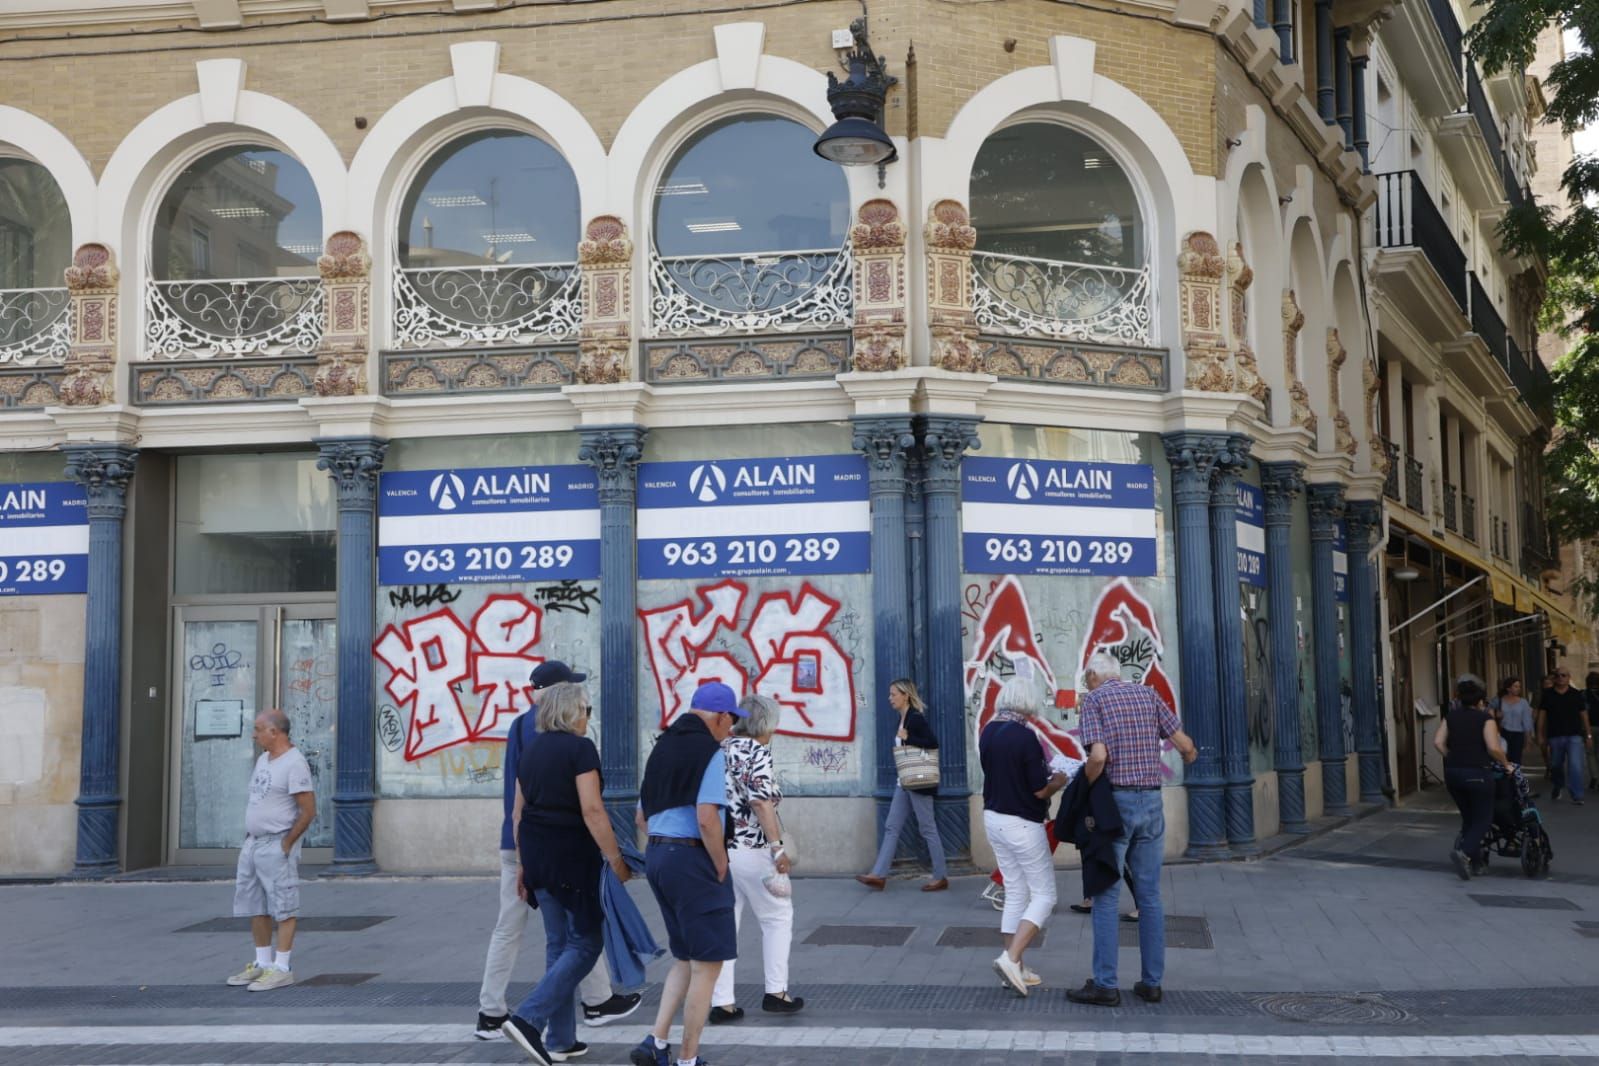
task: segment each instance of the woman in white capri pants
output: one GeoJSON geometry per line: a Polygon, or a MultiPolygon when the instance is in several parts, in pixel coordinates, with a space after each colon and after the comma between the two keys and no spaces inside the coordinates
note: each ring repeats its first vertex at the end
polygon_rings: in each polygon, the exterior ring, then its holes
{"type": "Polygon", "coordinates": [[[1065,773],[1050,773],[1040,737],[1027,723],[1039,710],[1039,696],[1032,681],[1014,676],[997,695],[995,716],[979,736],[979,754],[984,777],[984,828],[1006,885],[1001,927],[1005,948],[992,965],[1005,984],[1023,997],[1042,980],[1024,965],[1024,952],[1048,920],[1057,898],[1052,856],[1044,826],[1051,797],[1067,785],[1065,773]]]}
{"type": "MultiPolygon", "coordinates": [[[[770,744],[782,710],[772,698],[751,694],[739,704],[748,715],[735,721],[734,734],[723,744],[733,836],[729,840],[729,871],[734,885],[736,925],[740,923],[746,905],[752,909],[761,927],[765,985],[762,1010],[772,1013],[795,1013],[803,1007],[803,1000],[788,993],[788,966],[793,924],[793,905],[789,895],[774,895],[766,883],[776,874],[786,875],[791,865],[784,848],[777,809],[782,797],[773,768],[770,744]]],[[[715,1025],[739,1020],[745,1013],[734,1000],[734,959],[724,963],[713,992],[709,1021],[715,1025]]]]}

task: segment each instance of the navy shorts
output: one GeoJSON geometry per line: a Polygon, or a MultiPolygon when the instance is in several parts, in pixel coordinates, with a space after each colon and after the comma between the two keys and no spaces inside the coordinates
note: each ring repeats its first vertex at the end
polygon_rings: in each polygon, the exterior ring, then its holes
{"type": "Polygon", "coordinates": [[[737,958],[737,935],[734,916],[735,902],[731,878],[718,882],[713,861],[702,846],[650,843],[646,855],[647,879],[659,905],[668,937],[669,950],[675,959],[708,962],[724,962],[737,958]]]}

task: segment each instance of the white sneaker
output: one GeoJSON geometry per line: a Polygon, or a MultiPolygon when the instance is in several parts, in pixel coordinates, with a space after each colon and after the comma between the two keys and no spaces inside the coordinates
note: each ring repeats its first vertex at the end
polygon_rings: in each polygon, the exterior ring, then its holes
{"type": "Polygon", "coordinates": [[[226,984],[235,987],[247,986],[260,979],[265,971],[258,963],[251,962],[246,968],[237,974],[231,976],[226,979],[226,984]]]}
{"type": "Polygon", "coordinates": [[[1005,984],[1018,994],[1025,997],[1029,994],[1029,988],[1020,965],[1009,957],[1008,953],[1003,952],[993,961],[993,968],[1005,984]]]}
{"type": "Polygon", "coordinates": [[[247,990],[251,992],[261,992],[287,986],[294,983],[293,971],[281,970],[274,966],[266,968],[265,972],[255,981],[247,986],[247,990]]]}
{"type": "Polygon", "coordinates": [[[1023,978],[1026,984],[1030,987],[1036,987],[1042,984],[1042,977],[1029,967],[1023,965],[1022,970],[1023,978]]]}

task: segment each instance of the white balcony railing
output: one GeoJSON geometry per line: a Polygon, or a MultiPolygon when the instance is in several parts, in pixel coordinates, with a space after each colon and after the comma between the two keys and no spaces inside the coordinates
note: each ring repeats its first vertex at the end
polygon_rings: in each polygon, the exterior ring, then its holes
{"type": "Polygon", "coordinates": [[[734,255],[663,258],[652,250],[650,256],[650,309],[654,335],[786,332],[848,327],[853,309],[851,249],[847,241],[843,248],[734,255]]]}
{"type": "Polygon", "coordinates": [[[452,348],[468,345],[497,344],[510,345],[576,338],[582,321],[581,276],[575,263],[395,269],[392,276],[394,348],[452,348]]]}
{"type": "Polygon", "coordinates": [[[315,353],[325,328],[323,285],[319,277],[286,277],[168,281],[147,280],[144,295],[144,344],[147,357],[167,359],[199,359],[315,353]]]}
{"type": "Polygon", "coordinates": [[[70,346],[70,303],[68,290],[64,288],[37,288],[33,289],[0,289],[0,365],[28,366],[44,363],[61,363],[66,360],[70,346]]]}
{"type": "Polygon", "coordinates": [[[1121,345],[1153,346],[1154,336],[1154,309],[1148,268],[1127,268],[979,252],[972,259],[973,307],[980,330],[1014,335],[1121,345]]]}

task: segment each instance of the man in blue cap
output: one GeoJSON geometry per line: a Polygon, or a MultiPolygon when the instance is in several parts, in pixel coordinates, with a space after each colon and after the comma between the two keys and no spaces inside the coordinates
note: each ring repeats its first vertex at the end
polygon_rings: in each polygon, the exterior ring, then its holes
{"type": "Polygon", "coordinates": [[[654,1029],[630,1054],[633,1066],[671,1066],[672,1058],[667,1040],[675,1017],[681,1007],[683,1034],[677,1066],[704,1066],[697,1049],[723,962],[737,957],[734,892],[728,876],[725,764],[721,743],[730,735],[735,718],[746,716],[732,688],[720,682],[706,682],[695,691],[688,711],[676,719],[656,741],[643,771],[638,818],[647,830],[646,874],[663,916],[674,964],[665,981],[654,1029]]]}
{"type": "MultiPolygon", "coordinates": [[[[488,950],[480,993],[480,1006],[475,1035],[484,1041],[501,1036],[508,1016],[506,992],[518,956],[520,942],[532,910],[519,896],[517,877],[520,862],[515,843],[514,830],[518,796],[518,769],[521,755],[536,733],[536,706],[541,692],[559,683],[584,681],[588,675],[574,672],[565,662],[549,659],[532,669],[530,680],[532,706],[512,721],[506,741],[503,765],[504,788],[502,829],[500,836],[500,909],[488,950]]],[[[637,1009],[642,997],[639,993],[613,993],[603,958],[578,986],[585,1024],[596,1027],[624,1018],[637,1009]]]]}

